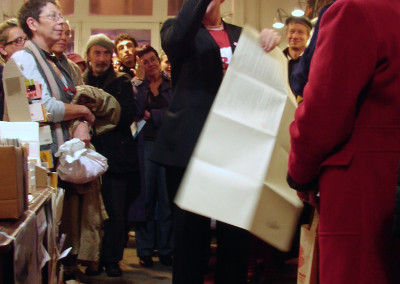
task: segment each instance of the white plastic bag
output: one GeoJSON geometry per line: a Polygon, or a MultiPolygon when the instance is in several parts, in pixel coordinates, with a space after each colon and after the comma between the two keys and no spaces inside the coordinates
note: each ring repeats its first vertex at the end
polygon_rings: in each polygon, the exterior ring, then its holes
{"type": "Polygon", "coordinates": [[[85,148],[85,143],[78,138],[74,138],[61,145],[55,156],[59,158],[57,169],[57,172],[61,180],[62,180],[77,184],[84,184],[92,181],[105,172],[108,168],[107,158],[93,150],[85,148]]]}

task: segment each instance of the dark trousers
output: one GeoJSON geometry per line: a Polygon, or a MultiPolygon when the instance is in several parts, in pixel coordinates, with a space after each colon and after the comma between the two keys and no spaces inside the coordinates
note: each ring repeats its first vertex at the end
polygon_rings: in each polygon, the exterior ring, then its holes
{"type": "Polygon", "coordinates": [[[144,148],[145,195],[146,211],[146,223],[136,229],[136,237],[137,253],[139,257],[152,256],[155,249],[157,249],[160,256],[171,256],[173,251],[172,236],[172,219],[166,186],[165,173],[165,168],[159,164],[157,164],[150,159],[154,143],[153,141],[144,141],[144,148]]]}
{"type": "MultiPolygon", "coordinates": [[[[203,284],[208,261],[211,236],[210,219],[181,209],[176,206],[173,208],[174,248],[173,284],[203,284]]],[[[249,238],[250,234],[245,230],[221,222],[217,222],[216,230],[217,244],[217,259],[215,281],[216,284],[242,284],[246,283],[247,277],[247,265],[249,246],[249,238]]],[[[169,196],[175,196],[177,190],[186,168],[167,167],[167,184],[169,196]]]]}
{"type": "Polygon", "coordinates": [[[102,177],[102,187],[101,191],[105,208],[109,217],[104,223],[104,234],[101,252],[101,262],[106,263],[104,264],[119,262],[123,256],[123,252],[127,242],[129,229],[128,222],[128,218],[127,214],[129,206],[136,196],[139,189],[139,183],[140,177],[138,172],[134,172],[118,175],[107,172],[102,177]]]}

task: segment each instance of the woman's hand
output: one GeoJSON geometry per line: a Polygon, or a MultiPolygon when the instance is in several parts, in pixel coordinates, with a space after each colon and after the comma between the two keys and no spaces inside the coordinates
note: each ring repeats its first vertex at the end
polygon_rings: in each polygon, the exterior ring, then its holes
{"type": "Polygon", "coordinates": [[[95,117],[94,115],[89,108],[83,105],[73,104],[64,103],[65,108],[65,112],[63,120],[65,121],[73,119],[81,119],[86,121],[92,126],[95,121],[95,117]]]}
{"type": "Polygon", "coordinates": [[[133,71],[135,75],[136,78],[142,81],[144,80],[145,76],[145,70],[143,65],[139,57],[137,55],[136,58],[136,62],[135,69],[133,71]]]}
{"type": "Polygon", "coordinates": [[[266,28],[262,30],[260,34],[260,43],[262,48],[267,52],[271,51],[272,50],[280,43],[281,39],[281,37],[275,30],[266,28]]]}
{"type": "Polygon", "coordinates": [[[145,110],[143,120],[148,121],[151,117],[151,115],[149,111],[145,110]]]}
{"type": "Polygon", "coordinates": [[[95,116],[94,115],[90,110],[90,109],[83,105],[79,105],[83,108],[82,115],[83,120],[87,121],[91,127],[92,126],[93,126],[95,120],[95,116]]]}
{"type": "Polygon", "coordinates": [[[80,122],[75,129],[72,136],[74,136],[71,138],[78,138],[85,143],[87,149],[89,146],[91,138],[90,135],[89,126],[88,124],[84,122],[80,122]]]}

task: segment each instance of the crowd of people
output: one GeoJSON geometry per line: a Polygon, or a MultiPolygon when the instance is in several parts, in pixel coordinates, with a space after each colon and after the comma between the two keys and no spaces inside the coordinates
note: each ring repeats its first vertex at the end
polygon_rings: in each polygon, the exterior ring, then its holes
{"type": "MultiPolygon", "coordinates": [[[[72,248],[70,255],[64,260],[65,276],[73,278],[79,263],[86,265],[86,276],[95,276],[105,271],[109,277],[119,277],[122,273],[120,266],[129,231],[135,230],[137,253],[142,267],[152,267],[155,255],[164,266],[172,266],[174,284],[203,284],[209,258],[211,236],[217,239],[217,256],[215,283],[248,284],[251,261],[262,252],[270,255],[267,266],[286,258],[258,241],[246,230],[193,213],[176,206],[173,201],[216,95],[233,56],[242,28],[225,22],[221,17],[221,6],[225,0],[186,0],[176,18],[165,20],[161,29],[162,51],[148,45],[140,46],[132,35],[122,33],[112,40],[105,34],[91,35],[86,44],[84,56],[65,53],[71,36],[71,27],[62,14],[57,0],[28,0],[21,6],[17,18],[8,19],[0,25],[0,74],[8,60],[16,62],[25,77],[41,84],[42,96],[36,101],[43,104],[50,114],[45,126],[51,129],[52,143],[40,146],[42,151],[50,151],[54,158],[53,170],[57,169],[57,159],[54,155],[63,143],[77,137],[108,159],[107,173],[84,188],[61,180],[59,185],[66,189],[61,231],[67,234],[67,242],[72,248]],[[75,100],[81,94],[104,98],[100,101],[75,100]]],[[[400,241],[393,233],[399,225],[395,221],[395,198],[400,156],[400,117],[398,113],[400,98],[395,95],[400,83],[399,30],[386,28],[396,23],[400,15],[400,5],[394,0],[337,0],[322,8],[315,28],[307,17],[288,17],[286,21],[286,38],[288,46],[283,52],[288,60],[288,81],[299,103],[294,120],[289,129],[291,146],[288,163],[287,183],[297,191],[300,199],[320,213],[318,235],[320,283],[400,283],[400,241]]],[[[260,34],[260,45],[267,53],[279,45],[282,38],[273,29],[263,29],[260,34]]],[[[0,115],[2,119],[4,107],[4,90],[0,85],[0,115]]]]}
{"type": "MultiPolygon", "coordinates": [[[[121,34],[113,41],[103,33],[91,36],[86,45],[85,61],[78,53],[65,54],[71,35],[70,25],[61,14],[59,3],[54,0],[32,0],[23,4],[17,18],[6,20],[0,27],[0,49],[3,65],[11,58],[16,62],[24,76],[41,84],[42,97],[39,101],[51,113],[46,124],[51,127],[53,143],[41,146],[41,150],[50,150],[54,160],[53,170],[57,165],[55,154],[59,146],[69,139],[78,138],[108,159],[108,169],[99,183],[84,188],[60,180],[60,186],[66,189],[60,231],[67,234],[66,245],[72,247],[70,254],[63,261],[66,279],[75,275],[78,262],[87,266],[85,273],[89,276],[99,275],[104,269],[109,277],[119,277],[122,272],[119,266],[128,237],[128,232],[134,228],[137,234],[136,239],[141,265],[152,266],[152,256],[158,253],[161,262],[167,266],[172,266],[172,223],[169,203],[166,192],[164,170],[147,158],[171,96],[170,69],[164,57],[163,63],[165,71],[161,71],[161,61],[156,50],[152,48],[151,57],[147,59],[149,46],[141,48],[142,53],[135,51],[138,46],[135,38],[127,34],[121,34]],[[94,105],[73,103],[73,98],[82,97],[82,92],[87,97],[93,92],[96,101],[101,96],[110,96],[114,99],[103,98],[105,103],[98,107],[112,109],[118,118],[114,126],[111,117],[105,126],[94,105]],[[135,140],[130,126],[141,119],[147,122],[140,135],[135,140]],[[114,68],[112,57],[115,52],[118,58],[118,68],[114,68]]],[[[1,86],[1,110],[4,110],[4,92],[1,86]]]]}

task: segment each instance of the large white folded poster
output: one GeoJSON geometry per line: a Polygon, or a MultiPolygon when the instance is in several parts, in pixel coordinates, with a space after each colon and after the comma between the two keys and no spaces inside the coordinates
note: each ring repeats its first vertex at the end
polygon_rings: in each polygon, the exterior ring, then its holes
{"type": "Polygon", "coordinates": [[[245,27],[240,38],[231,63],[224,78],[191,159],[175,200],[176,204],[183,209],[216,219],[248,230],[265,241],[283,251],[289,250],[303,206],[296,194],[286,183],[287,163],[289,148],[289,138],[288,127],[293,118],[296,103],[288,96],[289,89],[287,75],[287,60],[278,48],[267,54],[260,46],[258,32],[249,27],[245,27]]]}

